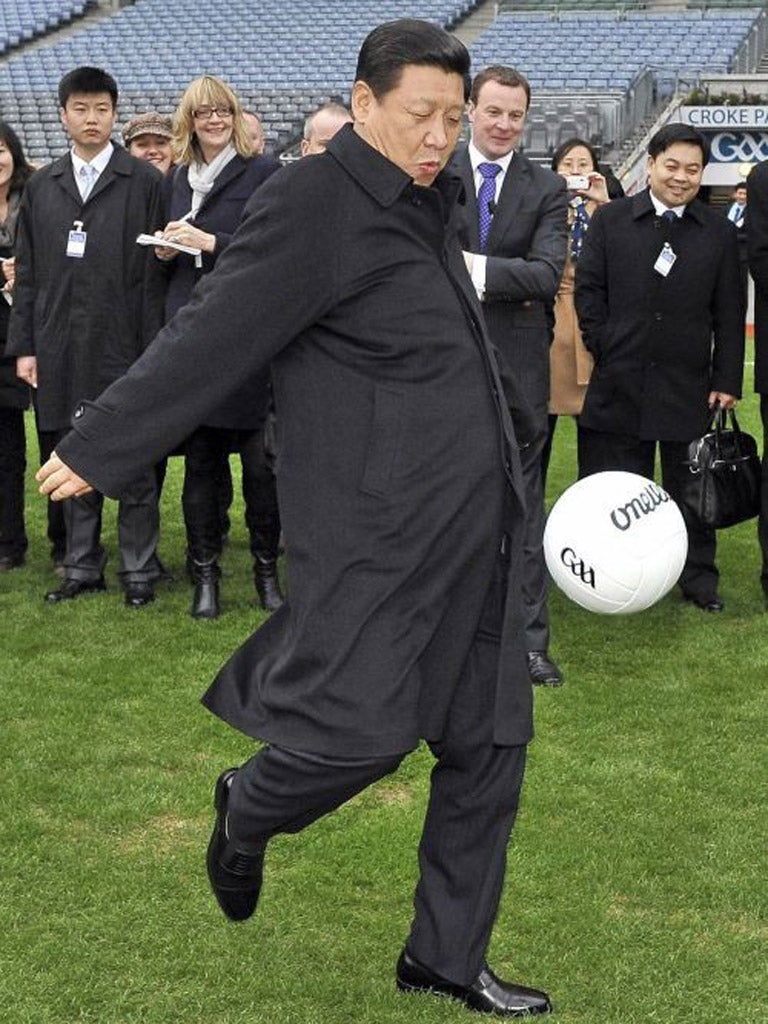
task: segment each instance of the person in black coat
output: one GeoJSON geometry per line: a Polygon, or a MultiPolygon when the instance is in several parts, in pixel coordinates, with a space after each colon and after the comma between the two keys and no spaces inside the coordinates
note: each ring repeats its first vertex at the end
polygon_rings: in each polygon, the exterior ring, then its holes
{"type": "MultiPolygon", "coordinates": [[[[150,249],[136,244],[137,235],[162,227],[161,174],[147,162],[136,159],[110,141],[116,118],[117,86],[113,78],[99,68],[82,67],[66,74],[58,85],[61,116],[73,144],[71,152],[33,174],[26,186],[18,219],[15,291],[7,351],[17,356],[17,373],[35,388],[39,429],[53,446],[65,432],[78,399],[93,398],[128,369],[162,325],[163,276],[150,249]]],[[[140,607],[153,601],[159,519],[154,473],[143,473],[121,491],[118,510],[119,573],[128,607],[140,607]]],[[[102,495],[92,494],[65,507],[66,543],[64,585],[45,596],[51,604],[69,600],[87,592],[104,590],[105,551],[101,543],[102,495]]]]}
{"type": "MultiPolygon", "coordinates": [[[[736,234],[731,224],[696,198],[708,153],[706,139],[695,130],[679,123],[662,127],[650,140],[648,151],[649,190],[609,203],[594,213],[577,266],[575,300],[584,342],[596,361],[578,424],[579,477],[605,470],[627,470],[653,479],[655,450],[659,444],[664,487],[680,503],[689,443],[706,432],[715,404],[731,409],[741,393],[744,355],[745,307],[740,283],[736,234]]],[[[718,573],[715,563],[716,533],[683,509],[689,538],[688,556],[679,581],[685,598],[706,611],[721,611],[724,605],[717,591],[718,573]]]]}
{"type": "Polygon", "coordinates": [[[760,409],[763,429],[762,487],[761,510],[758,521],[758,534],[762,557],[761,586],[768,601],[768,163],[764,162],[755,167],[747,178],[748,200],[746,222],[746,235],[750,271],[754,280],[755,296],[754,302],[755,358],[754,384],[755,390],[760,396],[760,409]]]}
{"type": "MultiPolygon", "coordinates": [[[[174,119],[174,149],[178,166],[166,178],[166,201],[170,219],[163,236],[202,250],[199,257],[166,247],[156,250],[170,270],[165,315],[169,319],[187,303],[198,280],[211,271],[231,240],[250,195],[280,166],[272,157],[251,157],[251,141],[237,96],[222,80],[206,75],[192,81],[182,97],[174,119]]],[[[239,451],[242,467],[242,486],[254,565],[254,578],[262,607],[273,612],[283,603],[276,571],[280,526],[274,475],[265,448],[264,426],[270,406],[270,384],[268,367],[242,384],[198,426],[184,444],[185,470],[182,500],[186,530],[188,566],[195,586],[191,616],[212,619],[220,614],[221,494],[231,448],[239,451]]]]}
{"type": "Polygon", "coordinates": [[[14,257],[15,229],[23,187],[34,170],[24,156],[20,140],[11,126],[0,120],[0,419],[0,573],[23,565],[28,542],[25,528],[24,507],[24,480],[26,467],[24,413],[29,404],[30,393],[28,385],[17,378],[15,357],[5,355],[5,349],[15,268],[14,257]]]}
{"type": "Polygon", "coordinates": [[[73,431],[39,475],[45,492],[63,498],[96,485],[111,491],[202,422],[246,376],[272,363],[278,421],[278,484],[289,580],[287,601],[229,661],[203,699],[212,712],[268,745],[239,769],[221,773],[207,867],[214,892],[227,917],[242,920],[254,913],[259,896],[265,848],[270,836],[303,828],[388,772],[424,737],[436,757],[421,845],[413,924],[395,972],[400,990],[452,995],[475,1009],[511,1016],[550,1010],[546,994],[500,981],[484,961],[502,889],[506,851],[520,793],[526,746],[532,735],[532,689],[525,656],[521,591],[523,504],[518,444],[495,351],[487,335],[452,220],[462,183],[442,170],[458,137],[469,78],[469,54],[459,41],[427,22],[402,19],[376,28],[363,43],[352,93],[353,126],[342,127],[322,155],[298,161],[270,178],[252,197],[246,217],[216,267],[128,374],[95,402],[84,402],[73,431]]]}
{"type": "Polygon", "coordinates": [[[524,594],[527,618],[526,639],[531,680],[538,685],[560,685],[564,677],[549,652],[548,576],[543,555],[544,499],[541,467],[543,450],[548,436],[548,411],[552,330],[549,314],[564,270],[567,250],[567,195],[563,178],[529,160],[518,150],[530,101],[530,87],[526,78],[513,68],[493,65],[478,74],[473,81],[469,109],[472,133],[469,145],[457,153],[452,165],[464,182],[468,201],[458,209],[460,237],[480,297],[490,336],[516,379],[536,425],[521,456],[526,488],[527,526],[524,571],[524,594]],[[494,176],[487,181],[484,172],[494,176]]]}

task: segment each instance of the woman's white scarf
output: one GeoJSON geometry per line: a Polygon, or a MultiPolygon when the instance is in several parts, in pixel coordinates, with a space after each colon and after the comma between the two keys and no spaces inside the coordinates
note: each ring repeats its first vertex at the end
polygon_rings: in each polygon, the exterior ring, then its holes
{"type": "Polygon", "coordinates": [[[192,217],[196,215],[205,198],[214,186],[217,176],[230,161],[236,156],[237,152],[233,144],[229,143],[210,163],[194,161],[188,166],[188,182],[192,190],[192,217]]]}

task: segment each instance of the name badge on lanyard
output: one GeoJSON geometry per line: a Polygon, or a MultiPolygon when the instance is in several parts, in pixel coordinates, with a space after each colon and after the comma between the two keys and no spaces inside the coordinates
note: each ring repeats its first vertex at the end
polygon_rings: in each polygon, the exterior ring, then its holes
{"type": "Polygon", "coordinates": [[[654,265],[654,270],[663,277],[667,276],[671,270],[677,258],[669,243],[665,242],[654,265]]]}
{"type": "Polygon", "coordinates": [[[69,230],[66,251],[66,256],[79,259],[84,257],[87,239],[87,234],[83,229],[83,221],[73,221],[73,230],[69,230]]]}

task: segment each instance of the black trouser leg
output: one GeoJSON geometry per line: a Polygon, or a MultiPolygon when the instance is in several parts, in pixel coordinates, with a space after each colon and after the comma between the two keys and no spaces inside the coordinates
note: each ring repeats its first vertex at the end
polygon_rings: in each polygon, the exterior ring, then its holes
{"type": "MultiPolygon", "coordinates": [[[[66,547],[66,526],[64,516],[64,507],[67,502],[54,502],[47,498],[47,534],[51,547],[51,555],[54,563],[59,564],[64,562],[66,547]]],[[[41,431],[38,423],[37,432],[41,465],[47,461],[59,440],[64,436],[65,431],[41,431]]]]}
{"type": "Polygon", "coordinates": [[[299,752],[268,745],[242,766],[233,780],[228,805],[228,835],[239,850],[261,849],[265,840],[276,834],[297,832],[342,804],[372,783],[395,770],[404,755],[367,759],[351,759],[299,752]]]}
{"type": "Polygon", "coordinates": [[[543,495],[546,495],[546,487],[549,465],[553,446],[555,430],[556,430],[558,419],[558,414],[549,414],[548,419],[548,432],[541,456],[542,490],[543,495]]]}
{"type": "Polygon", "coordinates": [[[123,585],[135,582],[147,582],[157,578],[156,550],[159,537],[159,515],[156,472],[154,468],[145,473],[122,492],[119,500],[117,524],[120,558],[118,573],[123,585]]]}
{"type": "Polygon", "coordinates": [[[242,488],[245,507],[245,518],[250,538],[250,547],[253,557],[266,561],[273,561],[277,558],[280,534],[280,522],[275,477],[265,449],[264,432],[261,428],[255,431],[239,432],[238,445],[242,466],[242,488]]]}
{"type": "MultiPolygon", "coordinates": [[[[717,591],[718,571],[715,565],[716,537],[715,531],[705,526],[695,517],[685,510],[680,499],[684,475],[687,471],[683,464],[687,454],[687,444],[683,442],[666,442],[659,442],[662,467],[662,484],[681,509],[687,528],[689,545],[687,558],[679,582],[685,595],[705,600],[717,591]]],[[[579,478],[601,471],[620,470],[636,473],[653,480],[656,441],[645,441],[626,435],[606,433],[579,428],[579,478]]]]}
{"type": "Polygon", "coordinates": [[[548,601],[549,578],[546,568],[543,550],[543,538],[545,523],[544,500],[542,472],[542,453],[547,437],[548,422],[545,406],[537,417],[541,428],[536,438],[520,454],[526,505],[523,564],[523,596],[525,620],[525,642],[527,651],[546,651],[549,644],[549,624],[548,601]]]}
{"type": "Polygon", "coordinates": [[[24,516],[24,490],[26,463],[24,412],[20,409],[0,407],[0,557],[15,558],[23,556],[27,546],[24,516]]]}
{"type": "Polygon", "coordinates": [[[758,521],[758,535],[762,556],[761,582],[764,592],[768,597],[768,393],[760,396],[760,409],[763,427],[763,445],[761,491],[761,509],[758,521]]]}
{"type": "Polygon", "coordinates": [[[102,576],[107,559],[106,553],[100,542],[102,518],[103,496],[98,492],[93,491],[78,498],[73,498],[63,501],[67,543],[64,561],[66,578],[84,581],[93,581],[102,576]]]}
{"type": "Polygon", "coordinates": [[[230,432],[211,427],[201,426],[185,441],[185,460],[182,502],[187,538],[188,555],[197,563],[207,563],[218,558],[221,554],[220,487],[222,463],[228,459],[230,432]]]}

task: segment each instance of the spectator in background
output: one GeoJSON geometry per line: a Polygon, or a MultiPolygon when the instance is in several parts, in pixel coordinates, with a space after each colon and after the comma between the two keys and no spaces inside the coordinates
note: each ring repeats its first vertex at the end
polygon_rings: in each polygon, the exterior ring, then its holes
{"type": "Polygon", "coordinates": [[[576,315],[573,293],[576,263],[580,255],[584,237],[595,209],[609,201],[606,179],[599,169],[597,155],[588,143],[578,137],[563,142],[553,156],[551,168],[565,178],[569,196],[568,218],[569,232],[568,256],[554,305],[554,330],[550,353],[549,433],[547,443],[542,454],[542,470],[545,481],[558,415],[578,415],[581,411],[592,367],[592,358],[583,343],[576,315]],[[568,180],[582,177],[588,180],[588,186],[575,188],[568,180]]]}
{"type": "Polygon", "coordinates": [[[747,179],[748,208],[746,225],[749,260],[749,269],[753,277],[755,290],[755,370],[754,383],[755,389],[760,395],[760,410],[763,428],[762,489],[761,509],[758,521],[758,534],[762,556],[761,585],[768,603],[768,162],[763,162],[753,168],[747,179]]]}
{"type": "MultiPolygon", "coordinates": [[[[273,158],[251,156],[252,144],[237,95],[220,79],[204,74],[187,87],[174,116],[173,147],[177,168],[166,180],[166,206],[170,218],[162,237],[202,250],[197,257],[167,247],[157,249],[157,256],[166,262],[169,274],[166,310],[168,320],[187,303],[197,282],[212,270],[234,234],[249,196],[280,166],[273,158]]],[[[255,585],[262,607],[273,612],[283,602],[276,571],[280,530],[275,481],[265,450],[264,427],[271,397],[269,369],[247,380],[210,413],[184,444],[185,466],[182,500],[187,540],[188,569],[195,588],[190,614],[196,618],[217,618],[220,613],[220,560],[222,545],[220,488],[231,449],[240,452],[246,521],[249,530],[255,585]]]]}
{"type": "Polygon", "coordinates": [[[16,359],[5,355],[5,350],[15,270],[14,253],[16,226],[22,194],[26,183],[34,170],[24,155],[21,143],[14,129],[4,121],[0,121],[0,284],[2,290],[0,297],[0,573],[24,565],[27,542],[24,514],[24,491],[26,460],[24,413],[29,404],[30,388],[16,376],[16,359]]]}
{"type": "Polygon", "coordinates": [[[453,165],[464,181],[468,201],[460,211],[459,230],[467,264],[481,302],[489,333],[520,389],[521,399],[533,415],[531,432],[521,456],[526,492],[526,533],[523,587],[529,672],[533,684],[555,686],[563,684],[562,672],[549,653],[548,576],[542,551],[545,516],[541,461],[548,435],[549,353],[551,338],[551,307],[565,266],[567,234],[567,198],[565,184],[559,176],[527,159],[519,150],[530,100],[530,85],[524,76],[511,67],[492,66],[479,73],[473,81],[469,107],[471,139],[468,147],[458,152],[453,165]]]}
{"type": "MultiPolygon", "coordinates": [[[[577,265],[575,301],[584,341],[595,362],[578,427],[579,477],[602,471],[625,470],[653,479],[657,442],[660,454],[663,486],[680,505],[690,442],[705,433],[715,405],[732,409],[741,393],[744,354],[745,308],[740,283],[735,233],[724,219],[696,198],[709,152],[705,137],[685,124],[668,124],[649,141],[647,166],[649,189],[602,206],[593,215],[577,265]]],[[[706,612],[721,612],[725,606],[717,590],[716,533],[682,507],[689,538],[688,557],[679,580],[684,598],[706,612]]]]}
{"type": "Polygon", "coordinates": [[[744,292],[745,302],[748,294],[749,260],[747,245],[746,218],[748,194],[747,184],[743,182],[736,185],[732,194],[732,200],[727,209],[727,219],[734,224],[737,234],[737,239],[741,280],[744,292]]]}
{"type": "Polygon", "coordinates": [[[173,132],[171,117],[152,110],[133,117],[123,129],[122,133],[124,142],[130,154],[135,157],[146,160],[155,166],[162,174],[166,174],[172,165],[172,155],[171,140],[173,132]]]}
{"type": "Polygon", "coordinates": [[[253,156],[259,156],[264,153],[266,141],[262,123],[260,118],[255,112],[248,110],[243,110],[243,117],[249,133],[251,141],[251,151],[253,156]]]}
{"type": "Polygon", "coordinates": [[[337,103],[330,103],[322,106],[306,118],[304,125],[301,152],[302,157],[324,152],[328,143],[343,125],[351,122],[352,118],[347,108],[337,103]]]}
{"type": "MultiPolygon", "coordinates": [[[[112,76],[97,68],[79,67],[63,77],[58,87],[61,118],[72,142],[72,151],[34,174],[26,186],[18,218],[16,272],[8,351],[17,357],[17,374],[37,391],[38,424],[50,451],[69,428],[71,416],[82,417],[85,404],[126,371],[162,326],[163,279],[150,249],[136,244],[137,236],[162,225],[161,174],[153,167],[110,143],[116,119],[117,86],[112,76]]],[[[155,557],[159,526],[155,475],[148,471],[121,491],[118,510],[119,572],[128,607],[141,607],[154,599],[153,582],[158,573],[155,557]]],[[[101,544],[102,494],[92,493],[65,505],[66,544],[64,584],[45,596],[52,603],[70,600],[88,592],[105,590],[106,552],[101,544]]]]}

